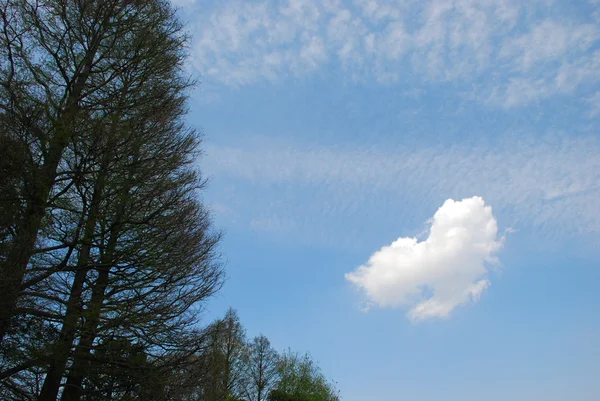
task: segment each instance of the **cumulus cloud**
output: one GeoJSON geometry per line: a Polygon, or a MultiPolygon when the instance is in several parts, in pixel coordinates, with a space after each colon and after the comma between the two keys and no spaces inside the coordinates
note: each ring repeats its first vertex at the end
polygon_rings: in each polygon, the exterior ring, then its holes
{"type": "Polygon", "coordinates": [[[476,196],[458,201],[448,199],[437,211],[431,221],[429,236],[423,241],[413,238],[403,237],[374,253],[366,263],[353,272],[346,274],[346,279],[364,291],[370,303],[383,307],[395,307],[410,306],[408,317],[414,321],[433,318],[447,318],[455,307],[470,301],[477,301],[482,293],[489,285],[487,264],[496,262],[495,254],[503,244],[498,235],[498,226],[491,207],[485,204],[483,198],[476,196]]]}

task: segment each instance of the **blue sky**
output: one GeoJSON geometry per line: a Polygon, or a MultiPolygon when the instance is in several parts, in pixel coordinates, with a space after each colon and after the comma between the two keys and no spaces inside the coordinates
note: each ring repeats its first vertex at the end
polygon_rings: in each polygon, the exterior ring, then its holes
{"type": "Polygon", "coordinates": [[[265,333],[277,348],[311,352],[327,374],[336,381],[345,401],[387,400],[590,401],[600,400],[600,323],[599,214],[600,178],[600,1],[431,0],[225,1],[177,0],[192,37],[189,68],[202,82],[191,99],[189,121],[205,133],[204,156],[198,165],[212,181],[203,196],[214,212],[216,225],[227,233],[222,245],[229,281],[208,307],[207,318],[222,315],[229,305],[237,309],[250,335],[265,333]]]}

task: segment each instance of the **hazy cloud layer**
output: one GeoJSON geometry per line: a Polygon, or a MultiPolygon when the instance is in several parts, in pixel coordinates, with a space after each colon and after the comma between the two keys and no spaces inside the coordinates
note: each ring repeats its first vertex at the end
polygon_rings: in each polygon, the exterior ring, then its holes
{"type": "Polygon", "coordinates": [[[277,81],[288,76],[297,77],[318,74],[323,71],[342,71],[348,80],[375,81],[381,84],[398,83],[423,84],[427,82],[453,81],[460,84],[480,101],[507,108],[528,104],[556,95],[573,94],[576,90],[600,83],[600,30],[596,14],[597,4],[581,2],[583,13],[561,12],[561,7],[568,10],[570,3],[541,0],[524,2],[505,0],[436,0],[425,1],[385,0],[324,1],[301,0],[275,1],[276,0],[217,2],[211,7],[201,6],[189,14],[194,23],[192,30],[195,40],[193,47],[194,64],[203,75],[203,81],[240,87],[262,81],[277,81]]]}
{"type": "Polygon", "coordinates": [[[421,242],[416,238],[399,238],[390,245],[382,248],[371,256],[367,263],[351,273],[346,274],[346,279],[365,292],[369,303],[382,307],[395,307],[410,306],[409,317],[413,320],[448,317],[454,308],[469,301],[477,301],[482,293],[489,285],[486,264],[494,262],[494,253],[501,247],[501,241],[498,237],[498,226],[491,207],[486,205],[481,197],[472,197],[461,201],[447,200],[437,211],[432,219],[428,237],[421,242]]]}
{"type": "Polygon", "coordinates": [[[255,140],[250,146],[208,146],[203,164],[207,173],[220,178],[212,184],[219,201],[237,214],[235,220],[267,230],[317,238],[322,234],[334,241],[340,241],[351,231],[347,224],[368,224],[391,225],[390,221],[399,221],[416,216],[422,216],[439,202],[450,197],[457,199],[478,195],[490,202],[503,217],[503,223],[516,229],[535,229],[542,237],[560,239],[597,235],[600,231],[600,217],[597,206],[600,193],[600,143],[596,137],[567,137],[559,135],[550,135],[535,139],[514,136],[497,145],[465,144],[448,147],[410,148],[400,146],[357,148],[348,147],[328,148],[303,146],[255,140]],[[347,228],[342,232],[335,228],[343,224],[347,228]],[[229,182],[227,186],[220,186],[218,182],[229,182]]]}

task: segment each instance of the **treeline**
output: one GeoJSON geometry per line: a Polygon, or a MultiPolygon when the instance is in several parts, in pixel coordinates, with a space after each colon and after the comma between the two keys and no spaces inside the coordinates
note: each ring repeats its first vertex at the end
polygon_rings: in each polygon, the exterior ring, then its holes
{"type": "Polygon", "coordinates": [[[220,238],[200,197],[205,182],[195,166],[200,150],[200,135],[185,123],[187,94],[193,83],[184,70],[186,38],[183,28],[168,0],[0,0],[0,400],[206,400],[243,399],[260,401],[271,395],[273,400],[305,396],[273,383],[284,383],[286,360],[305,370],[310,363],[288,353],[273,359],[270,382],[261,367],[255,391],[249,386],[256,349],[268,343],[263,337],[239,345],[239,369],[222,363],[231,356],[219,348],[235,317],[232,311],[225,320],[202,328],[199,315],[208,300],[223,284],[223,271],[217,248],[220,238]]]}
{"type": "Polygon", "coordinates": [[[216,321],[207,327],[206,345],[203,353],[195,356],[194,363],[190,365],[188,370],[181,372],[180,383],[189,383],[188,394],[178,399],[186,399],[215,401],[219,400],[236,401],[240,400],[257,401],[261,400],[276,401],[339,401],[339,397],[333,383],[327,379],[308,354],[300,355],[289,350],[279,353],[272,347],[268,338],[263,335],[248,339],[235,310],[229,309],[224,318],[216,321]]]}

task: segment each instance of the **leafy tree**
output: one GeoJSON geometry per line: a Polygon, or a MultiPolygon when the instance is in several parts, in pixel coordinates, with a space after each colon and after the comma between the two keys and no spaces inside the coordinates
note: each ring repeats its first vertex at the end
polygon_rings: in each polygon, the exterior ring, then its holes
{"type": "Polygon", "coordinates": [[[269,395],[269,401],[338,401],[339,397],[333,384],[327,380],[319,368],[308,354],[301,356],[288,350],[280,358],[278,366],[279,379],[275,388],[269,395]]]}

